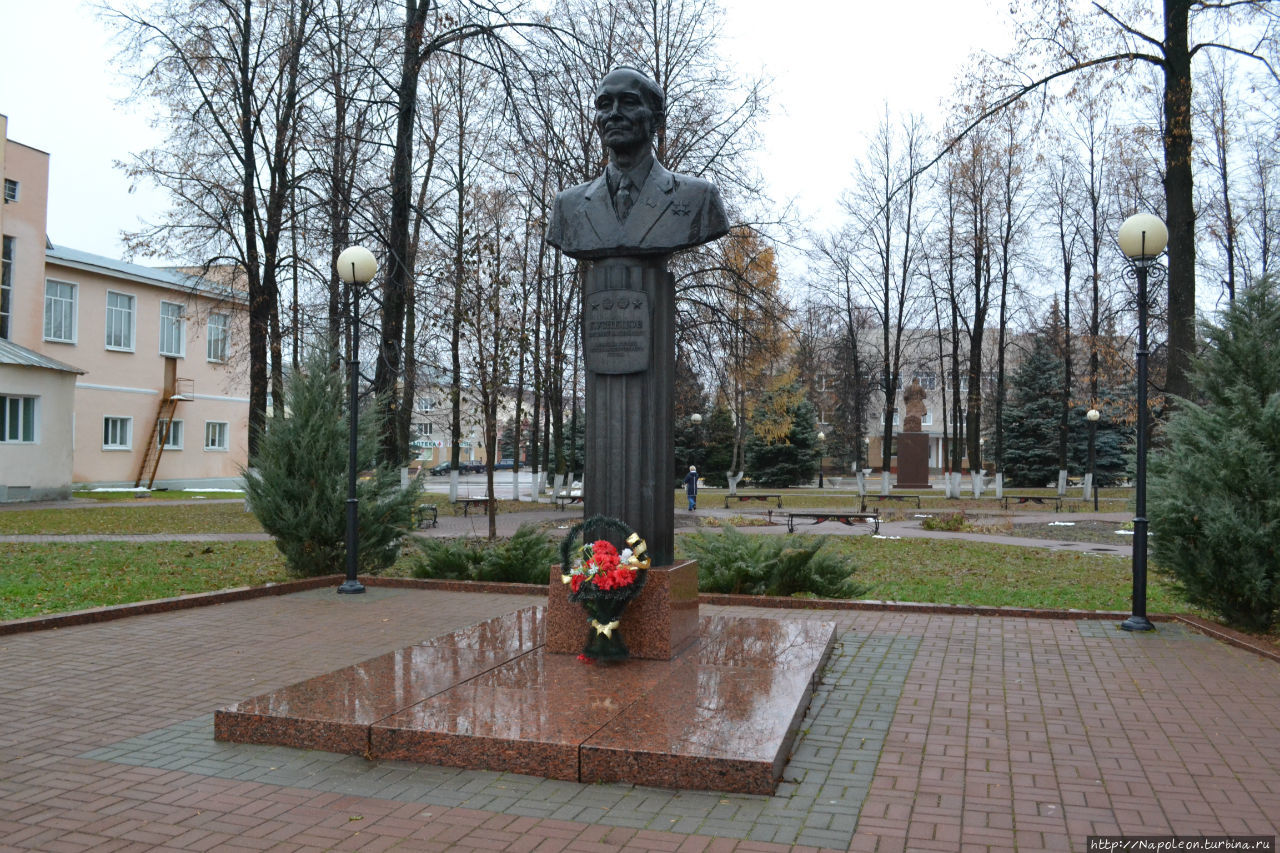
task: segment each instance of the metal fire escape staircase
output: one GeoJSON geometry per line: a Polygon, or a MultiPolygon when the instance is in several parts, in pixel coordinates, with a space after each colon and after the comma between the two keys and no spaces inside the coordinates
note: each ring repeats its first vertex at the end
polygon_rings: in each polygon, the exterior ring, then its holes
{"type": "Polygon", "coordinates": [[[173,416],[179,403],[194,399],[194,380],[174,378],[171,371],[167,369],[166,374],[165,390],[162,394],[148,440],[144,445],[142,458],[135,483],[135,489],[146,480],[146,488],[150,489],[154,482],[162,454],[169,441],[173,422],[173,416]]]}

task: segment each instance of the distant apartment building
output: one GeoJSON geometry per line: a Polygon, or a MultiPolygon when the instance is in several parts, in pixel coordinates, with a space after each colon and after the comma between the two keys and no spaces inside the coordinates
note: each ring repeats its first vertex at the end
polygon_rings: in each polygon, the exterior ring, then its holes
{"type": "MultiPolygon", "coordinates": [[[[904,392],[914,381],[919,381],[925,393],[925,413],[921,419],[921,431],[928,435],[929,468],[937,473],[946,467],[955,435],[954,425],[947,420],[955,401],[951,381],[949,357],[944,365],[939,364],[935,334],[932,330],[908,329],[904,336],[893,414],[893,434],[901,433],[905,407],[904,392]]],[[[875,388],[867,400],[863,430],[866,442],[861,455],[863,465],[877,469],[883,466],[886,406],[877,353],[869,350],[864,356],[864,362],[875,375],[875,388]]],[[[818,430],[829,430],[837,407],[837,376],[831,371],[823,371],[813,378],[817,409],[818,430]]],[[[996,377],[993,369],[983,370],[982,387],[985,424],[994,414],[989,398],[994,393],[996,377]]],[[[967,373],[967,354],[961,352],[961,374],[959,378],[962,411],[966,409],[969,380],[967,373]]],[[[996,364],[995,335],[989,335],[984,342],[984,367],[996,364]]],[[[890,455],[891,466],[896,470],[895,456],[890,455]]],[[[878,331],[872,330],[874,338],[878,340],[878,331]]],[[[1016,360],[1015,350],[1009,371],[1016,360]]]]}
{"type": "Polygon", "coordinates": [[[50,243],[46,234],[49,154],[7,139],[7,119],[0,115],[5,196],[0,211],[0,230],[3,234],[3,273],[0,302],[0,500],[65,494],[72,484],[144,485],[230,484],[247,460],[248,389],[245,370],[235,364],[236,340],[243,340],[246,296],[228,285],[181,271],[132,264],[50,243]]]}

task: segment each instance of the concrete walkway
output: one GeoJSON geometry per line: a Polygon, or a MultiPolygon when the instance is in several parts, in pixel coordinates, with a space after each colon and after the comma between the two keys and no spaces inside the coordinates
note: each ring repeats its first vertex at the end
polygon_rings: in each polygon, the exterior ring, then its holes
{"type": "MultiPolygon", "coordinates": [[[[818,611],[707,607],[706,612],[836,622],[841,639],[774,797],[553,782],[510,774],[454,770],[289,749],[215,743],[211,713],[222,706],[537,602],[525,596],[372,587],[364,596],[338,596],[325,589],[0,638],[0,850],[79,851],[384,851],[506,850],[524,853],[653,851],[766,853],[784,850],[1081,850],[1091,835],[1276,835],[1280,802],[1280,665],[1167,622],[1151,635],[1119,632],[1114,621],[1008,618],[893,611],[818,611]]],[[[708,679],[707,712],[716,709],[715,679],[708,679]]]]}

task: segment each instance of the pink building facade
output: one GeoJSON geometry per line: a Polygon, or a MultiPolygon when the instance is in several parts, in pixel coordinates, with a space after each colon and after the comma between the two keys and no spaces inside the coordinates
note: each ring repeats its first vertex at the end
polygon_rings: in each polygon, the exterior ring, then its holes
{"type": "MultiPolygon", "coordinates": [[[[29,455],[62,458],[68,450],[55,444],[70,441],[71,481],[77,484],[163,486],[233,485],[247,459],[248,388],[246,370],[237,355],[245,338],[245,294],[213,281],[174,270],[136,265],[52,244],[45,234],[49,155],[7,139],[6,131],[3,158],[6,197],[0,217],[4,240],[4,289],[0,296],[0,339],[76,371],[71,424],[51,422],[56,381],[50,380],[50,399],[42,401],[27,382],[21,395],[0,386],[0,395],[25,422],[0,438],[0,452],[23,446],[29,455]]],[[[0,485],[5,485],[7,471],[0,471],[0,485]]],[[[21,494],[22,483],[7,483],[21,494]]],[[[5,117],[0,116],[0,130],[7,130],[5,117]]]]}

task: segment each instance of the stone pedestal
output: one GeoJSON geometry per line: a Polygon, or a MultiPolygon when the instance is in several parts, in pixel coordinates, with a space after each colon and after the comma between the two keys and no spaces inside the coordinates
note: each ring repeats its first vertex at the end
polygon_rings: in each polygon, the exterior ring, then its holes
{"type": "Polygon", "coordinates": [[[898,451],[898,476],[895,488],[925,489],[930,488],[929,477],[929,437],[927,433],[919,432],[902,432],[897,435],[898,451]]]}
{"type": "Polygon", "coordinates": [[[667,256],[647,258],[610,258],[591,263],[583,275],[584,357],[586,372],[583,500],[585,518],[600,515],[623,520],[646,541],[654,565],[670,565],[674,558],[674,501],[675,479],[673,437],[674,380],[674,280],[666,268],[667,256]]]}
{"type": "MultiPolygon", "coordinates": [[[[669,660],[698,636],[698,608],[697,561],[684,561],[674,565],[649,569],[646,584],[640,595],[629,603],[622,617],[622,636],[633,659],[669,660]]],[[[582,651],[589,629],[586,615],[581,606],[568,600],[569,586],[560,581],[559,565],[552,567],[546,618],[546,647],[548,652],[577,655],[582,651]]]]}

